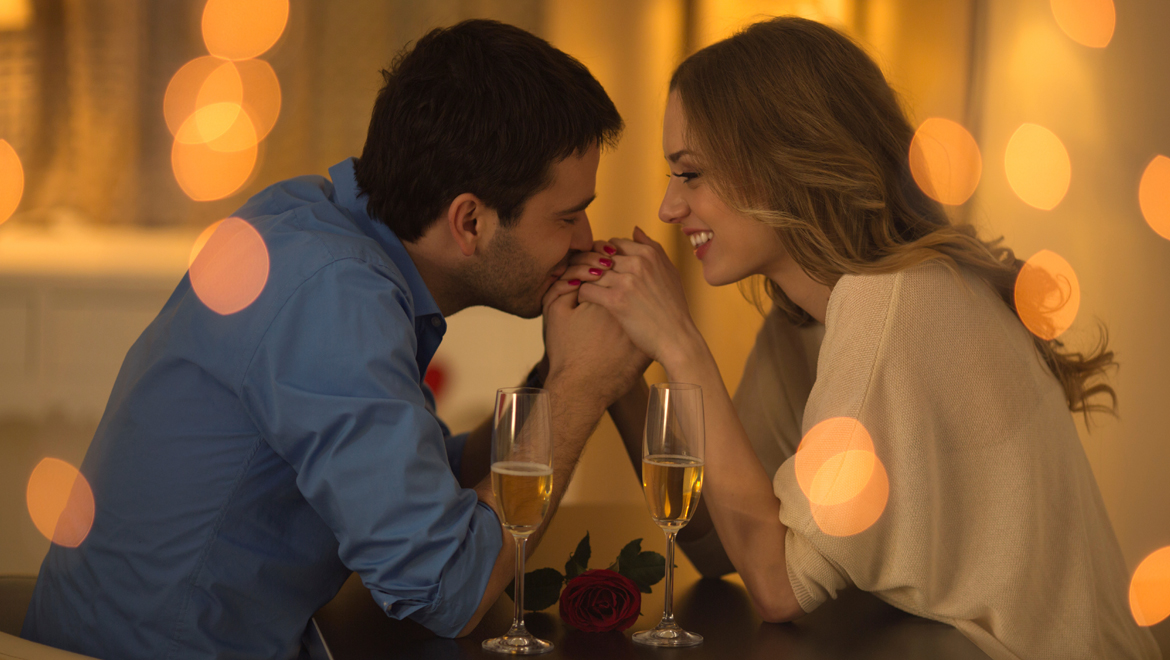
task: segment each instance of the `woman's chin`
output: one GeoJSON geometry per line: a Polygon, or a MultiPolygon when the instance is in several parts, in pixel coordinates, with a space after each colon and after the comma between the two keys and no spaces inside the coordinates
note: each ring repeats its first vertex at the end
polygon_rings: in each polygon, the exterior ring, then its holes
{"type": "Polygon", "coordinates": [[[742,276],[735,276],[732,274],[724,272],[717,268],[712,266],[703,261],[702,270],[704,279],[710,286],[717,287],[723,286],[734,283],[742,279],[742,276]]]}

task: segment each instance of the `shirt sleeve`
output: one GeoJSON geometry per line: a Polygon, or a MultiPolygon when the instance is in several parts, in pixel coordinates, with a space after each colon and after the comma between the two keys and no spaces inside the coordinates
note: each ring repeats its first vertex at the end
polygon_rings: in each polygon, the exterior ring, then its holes
{"type": "Polygon", "coordinates": [[[261,342],[243,380],[243,398],[267,442],[296,470],[298,489],[337,536],[342,563],[358,573],[382,609],[393,618],[410,617],[442,636],[454,636],[465,626],[479,604],[503,541],[497,515],[470,490],[461,488],[453,470],[453,456],[462,453],[463,436],[451,437],[428,408],[416,359],[417,340],[405,286],[397,283],[389,272],[360,260],[348,259],[328,264],[309,278],[289,298],[261,342]]]}

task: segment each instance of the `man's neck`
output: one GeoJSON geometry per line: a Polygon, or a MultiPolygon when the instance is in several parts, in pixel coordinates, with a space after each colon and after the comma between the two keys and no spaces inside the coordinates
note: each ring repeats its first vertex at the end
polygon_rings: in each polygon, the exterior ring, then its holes
{"type": "Polygon", "coordinates": [[[403,245],[414,264],[424,284],[434,299],[444,317],[448,317],[474,304],[466,298],[466,287],[461,285],[451,268],[433,257],[425,241],[421,240],[415,243],[403,241],[403,245]]]}

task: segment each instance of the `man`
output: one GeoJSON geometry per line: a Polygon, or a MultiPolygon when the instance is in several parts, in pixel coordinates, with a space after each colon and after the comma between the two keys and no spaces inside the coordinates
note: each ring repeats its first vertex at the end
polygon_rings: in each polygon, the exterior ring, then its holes
{"type": "Polygon", "coordinates": [[[355,570],[388,616],[413,618],[444,637],[469,632],[512,579],[515,557],[502,532],[488,478],[490,425],[454,438],[433,414],[433,399],[421,379],[442,337],[446,317],[471,305],[487,305],[528,318],[545,313],[547,380],[554,407],[554,504],[562,495],[585,441],[607,406],[633,384],[647,364],[607,313],[553,287],[574,254],[593,247],[586,209],[593,197],[599,149],[616,141],[622,121],[606,93],[581,64],[531,34],[493,21],[471,21],[426,35],[385,73],[362,156],[330,168],[330,179],[310,175],[279,183],[256,195],[236,214],[257,230],[267,248],[271,268],[262,294],[242,311],[220,316],[203,303],[187,277],[128,354],[82,469],[93,488],[97,509],[88,538],[76,549],[53,546],[45,560],[23,632],[24,637],[70,650],[108,658],[295,657],[307,622],[355,570]]]}

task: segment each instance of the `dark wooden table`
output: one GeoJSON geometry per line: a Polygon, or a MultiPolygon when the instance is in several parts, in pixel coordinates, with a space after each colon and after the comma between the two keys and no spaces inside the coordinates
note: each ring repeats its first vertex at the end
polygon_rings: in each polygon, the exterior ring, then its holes
{"type": "MultiPolygon", "coordinates": [[[[986,659],[986,655],[952,627],[906,614],[861,591],[853,590],[790,624],[763,623],[753,610],[743,585],[735,575],[719,579],[703,579],[681,552],[677,554],[675,613],[680,626],[703,635],[706,642],[694,648],[659,650],[633,644],[631,633],[653,627],[662,615],[663,583],[655,585],[653,594],[644,595],[639,621],[627,632],[587,633],[572,629],[559,620],[556,606],[524,617],[531,633],[554,643],[555,650],[541,658],[663,658],[689,660],[734,658],[739,660],[799,658],[803,660],[857,658],[910,660],[945,658],[949,660],[986,659]]],[[[355,575],[315,618],[335,660],[502,658],[482,651],[481,641],[505,633],[511,622],[513,604],[503,595],[469,636],[455,640],[437,638],[417,624],[392,620],[384,615],[355,575]]],[[[561,508],[528,564],[528,570],[551,565],[561,571],[569,554],[587,530],[591,533],[592,557],[590,568],[607,568],[627,541],[643,537],[643,548],[665,553],[665,539],[640,505],[568,505],[561,508]]]]}

